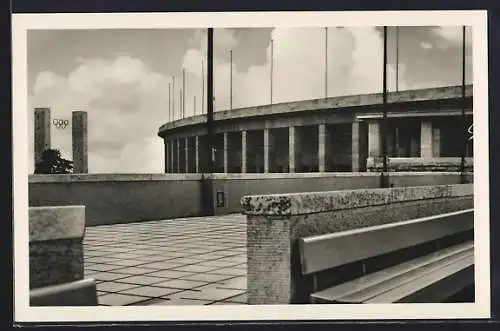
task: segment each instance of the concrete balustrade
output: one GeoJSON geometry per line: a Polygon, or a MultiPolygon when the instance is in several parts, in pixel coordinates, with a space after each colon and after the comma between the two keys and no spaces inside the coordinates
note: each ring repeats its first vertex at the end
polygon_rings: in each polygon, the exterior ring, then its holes
{"type": "Polygon", "coordinates": [[[394,222],[402,221],[466,209],[473,207],[473,184],[468,184],[409,187],[398,187],[383,189],[363,189],[323,192],[245,196],[241,200],[242,209],[247,216],[247,232],[248,304],[287,304],[302,301],[304,293],[299,282],[300,274],[297,251],[297,239],[302,237],[342,231],[394,222]]]}

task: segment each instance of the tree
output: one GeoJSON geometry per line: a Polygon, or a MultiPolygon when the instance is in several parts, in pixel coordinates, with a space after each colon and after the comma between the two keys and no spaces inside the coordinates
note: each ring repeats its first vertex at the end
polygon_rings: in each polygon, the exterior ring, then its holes
{"type": "Polygon", "coordinates": [[[42,154],[40,162],[36,164],[35,170],[34,174],[67,174],[73,172],[73,162],[62,158],[60,150],[54,149],[46,149],[42,154]]]}

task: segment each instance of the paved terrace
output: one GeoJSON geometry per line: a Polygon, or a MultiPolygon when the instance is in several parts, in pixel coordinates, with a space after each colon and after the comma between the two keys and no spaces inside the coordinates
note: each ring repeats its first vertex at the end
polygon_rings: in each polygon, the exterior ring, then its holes
{"type": "Polygon", "coordinates": [[[246,304],[246,218],[242,215],[227,215],[218,217],[202,217],[87,227],[84,241],[85,253],[85,277],[96,278],[99,304],[107,306],[142,305],[187,305],[246,304]]]}

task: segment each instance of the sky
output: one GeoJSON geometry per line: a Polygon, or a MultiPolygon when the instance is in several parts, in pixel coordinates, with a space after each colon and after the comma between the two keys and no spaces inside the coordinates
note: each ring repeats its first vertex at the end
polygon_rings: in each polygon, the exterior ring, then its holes
{"type": "MultiPolygon", "coordinates": [[[[185,116],[200,114],[204,96],[202,72],[206,74],[206,30],[186,29],[106,29],[102,30],[29,30],[28,35],[28,115],[30,138],[30,160],[33,160],[33,108],[38,107],[51,107],[51,117],[71,120],[71,111],[82,110],[88,112],[88,151],[89,173],[162,173],[164,169],[164,147],[162,139],[157,136],[159,126],[170,120],[168,107],[175,112],[174,120],[179,118],[181,78],[183,67],[185,71],[185,116]]],[[[230,82],[232,76],[233,108],[248,107],[270,103],[271,61],[273,70],[273,103],[286,102],[325,97],[325,78],[328,83],[327,97],[382,92],[383,30],[379,27],[349,27],[305,28],[262,28],[214,29],[214,111],[221,111],[230,108],[230,82]],[[328,59],[325,66],[325,53],[328,59]]],[[[460,85],[462,78],[462,27],[422,27],[399,27],[399,52],[396,58],[396,28],[388,29],[388,89],[394,92],[398,76],[398,90],[460,85]]],[[[51,128],[52,148],[60,149],[64,158],[72,159],[71,144],[71,124],[65,130],[51,128]]],[[[466,39],[466,84],[472,83],[472,31],[467,28],[466,39]]],[[[35,169],[31,163],[30,174],[35,169]]]]}

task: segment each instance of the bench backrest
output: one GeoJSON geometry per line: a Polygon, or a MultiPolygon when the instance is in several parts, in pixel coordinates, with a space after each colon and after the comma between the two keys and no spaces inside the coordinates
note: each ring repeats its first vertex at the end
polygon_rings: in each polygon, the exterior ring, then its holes
{"type": "Polygon", "coordinates": [[[399,250],[473,229],[474,225],[473,218],[473,209],[459,211],[406,221],[375,226],[340,232],[303,238],[299,238],[299,250],[302,273],[306,275],[329,269],[343,265],[399,250]]]}

